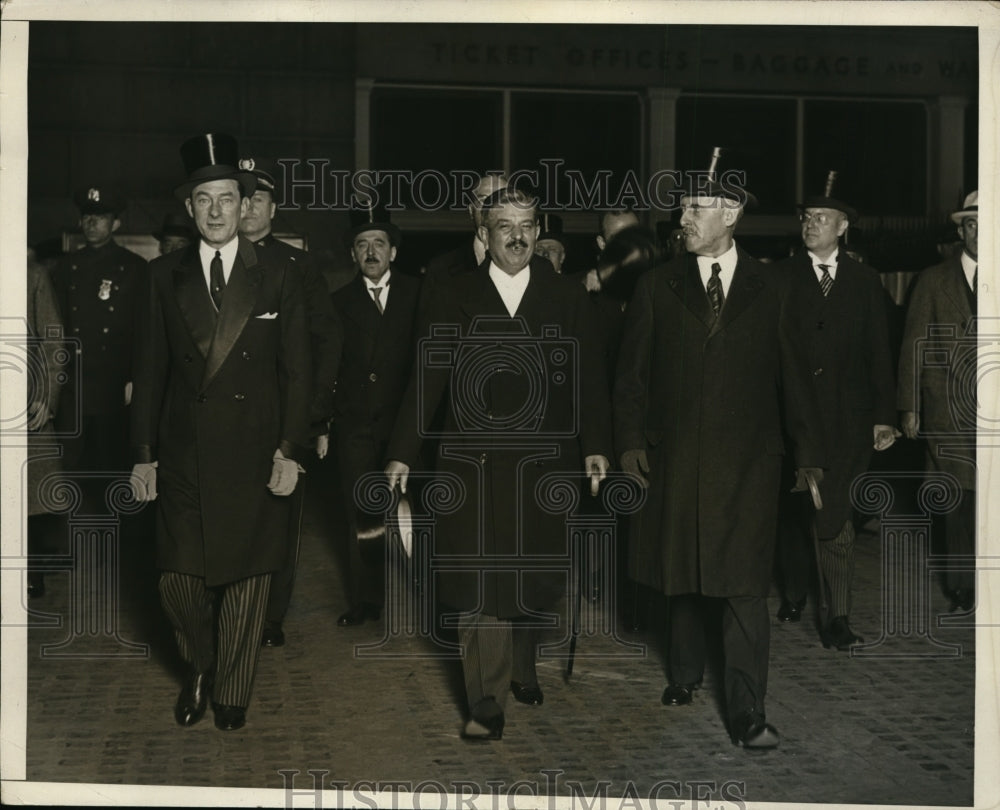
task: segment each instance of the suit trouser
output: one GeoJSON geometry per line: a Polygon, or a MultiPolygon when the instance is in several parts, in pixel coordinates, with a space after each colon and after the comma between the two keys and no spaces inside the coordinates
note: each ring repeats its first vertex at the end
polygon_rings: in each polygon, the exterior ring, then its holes
{"type": "Polygon", "coordinates": [[[260,649],[260,640],[268,597],[271,574],[256,575],[215,588],[206,587],[204,578],[165,570],[161,575],[159,586],[162,605],[172,625],[181,657],[200,673],[215,672],[212,700],[219,704],[248,707],[260,649]]]}
{"type": "MultiPolygon", "coordinates": [[[[944,516],[944,528],[946,552],[949,556],[974,556],[976,552],[975,532],[976,528],[976,490],[962,489],[961,500],[956,509],[944,516]]],[[[946,588],[950,591],[961,589],[973,590],[975,585],[975,571],[966,571],[956,570],[946,572],[945,580],[946,588]]]]}
{"type": "Polygon", "coordinates": [[[837,535],[830,539],[821,539],[819,543],[819,566],[829,589],[829,602],[831,617],[849,616],[851,605],[851,593],[854,569],[854,549],[856,533],[852,521],[848,520],[837,535]]]}
{"type": "MultiPolygon", "coordinates": [[[[725,663],[724,677],[729,723],[750,709],[763,713],[768,671],[770,624],[765,597],[740,596],[722,598],[722,638],[725,663]]],[[[684,594],[670,597],[670,631],[669,654],[670,681],[675,684],[695,684],[702,680],[705,668],[706,646],[703,617],[706,598],[696,594],[684,594]]]]}
{"type": "Polygon", "coordinates": [[[384,469],[387,442],[376,437],[369,425],[341,424],[336,426],[337,450],[343,496],[343,501],[348,523],[347,548],[349,597],[351,605],[357,605],[363,602],[381,606],[384,601],[384,559],[362,559],[360,545],[357,538],[358,523],[357,519],[358,507],[355,487],[361,477],[367,473],[380,472],[384,469]]]}
{"type": "Polygon", "coordinates": [[[463,647],[462,665],[469,707],[472,715],[484,719],[504,709],[512,680],[527,686],[537,686],[537,677],[535,666],[537,639],[537,631],[523,626],[518,620],[502,619],[480,613],[463,613],[459,615],[458,638],[463,647]],[[493,701],[497,705],[484,704],[483,701],[493,701]]]}
{"type": "Polygon", "coordinates": [[[290,517],[289,534],[286,557],[280,569],[272,575],[265,619],[267,625],[280,626],[283,622],[290,604],[301,544],[301,524],[303,512],[305,483],[300,477],[297,485],[290,498],[291,502],[289,512],[290,517]]]}
{"type": "Polygon", "coordinates": [[[782,595],[787,600],[794,603],[804,602],[808,593],[811,574],[811,545],[806,528],[812,517],[811,506],[806,504],[807,493],[789,492],[783,486],[779,501],[777,540],[775,554],[782,595]]]}

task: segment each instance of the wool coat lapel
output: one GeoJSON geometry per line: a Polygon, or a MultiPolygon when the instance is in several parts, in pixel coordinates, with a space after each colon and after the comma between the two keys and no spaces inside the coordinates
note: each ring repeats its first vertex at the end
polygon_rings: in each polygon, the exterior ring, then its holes
{"type": "MultiPolygon", "coordinates": [[[[207,357],[202,387],[207,387],[218,372],[246,325],[254,306],[258,293],[262,269],[257,263],[256,254],[251,243],[240,236],[238,252],[224,293],[222,306],[215,325],[215,331],[207,357]]],[[[277,313],[277,317],[284,317],[284,313],[277,313]]]]}

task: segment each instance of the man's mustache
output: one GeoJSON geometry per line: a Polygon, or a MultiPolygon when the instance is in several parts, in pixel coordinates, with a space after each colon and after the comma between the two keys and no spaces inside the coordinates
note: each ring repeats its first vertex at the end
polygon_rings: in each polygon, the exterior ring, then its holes
{"type": "Polygon", "coordinates": [[[505,245],[506,248],[521,247],[526,249],[528,247],[525,241],[519,237],[517,237],[507,242],[505,245]]]}

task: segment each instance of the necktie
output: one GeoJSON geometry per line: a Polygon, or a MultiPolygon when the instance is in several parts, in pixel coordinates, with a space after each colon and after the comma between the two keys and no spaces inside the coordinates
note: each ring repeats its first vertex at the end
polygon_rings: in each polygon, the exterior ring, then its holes
{"type": "Polygon", "coordinates": [[[717,263],[713,263],[711,269],[712,273],[707,285],[707,293],[715,316],[717,319],[724,303],[724,295],[722,283],[719,275],[721,271],[721,266],[717,263]]]}
{"type": "Polygon", "coordinates": [[[829,265],[823,264],[816,265],[822,272],[822,276],[820,280],[820,284],[823,295],[827,297],[833,285],[834,281],[829,272],[829,265]]]}
{"type": "Polygon", "coordinates": [[[972,280],[972,291],[974,296],[977,295],[978,279],[978,265],[975,266],[973,275],[972,280]]]}
{"type": "Polygon", "coordinates": [[[221,310],[224,291],[226,282],[224,277],[223,266],[220,252],[216,251],[210,265],[210,291],[217,310],[221,310]]]}
{"type": "Polygon", "coordinates": [[[383,288],[380,285],[371,289],[373,295],[374,301],[377,307],[380,314],[384,314],[384,306],[381,300],[381,293],[383,288]]]}

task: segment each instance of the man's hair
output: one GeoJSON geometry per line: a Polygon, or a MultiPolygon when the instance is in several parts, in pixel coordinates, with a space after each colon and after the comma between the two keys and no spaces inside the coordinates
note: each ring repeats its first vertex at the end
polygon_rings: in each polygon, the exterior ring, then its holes
{"type": "Polygon", "coordinates": [[[493,211],[507,205],[511,205],[523,210],[531,210],[537,220],[537,210],[538,202],[537,198],[519,189],[509,187],[500,189],[486,199],[483,204],[482,211],[482,222],[485,227],[488,223],[493,211]]]}

